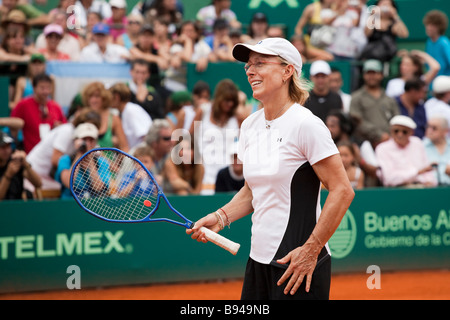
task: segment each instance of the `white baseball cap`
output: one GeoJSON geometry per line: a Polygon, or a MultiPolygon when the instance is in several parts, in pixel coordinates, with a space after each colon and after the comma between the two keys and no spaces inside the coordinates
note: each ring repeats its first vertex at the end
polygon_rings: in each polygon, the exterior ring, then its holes
{"type": "Polygon", "coordinates": [[[233,57],[237,60],[243,62],[248,62],[250,52],[252,51],[257,53],[274,56],[278,56],[284,59],[295,67],[299,77],[300,77],[302,69],[302,58],[299,52],[287,39],[281,38],[273,37],[275,38],[267,38],[260,41],[255,45],[240,43],[235,45],[232,51],[233,57]]]}
{"type": "Polygon", "coordinates": [[[124,0],[110,0],[109,3],[111,7],[114,7],[122,9],[122,8],[126,8],[127,6],[126,1],[124,0]]]}
{"type": "Polygon", "coordinates": [[[390,120],[390,124],[391,126],[396,125],[402,126],[415,130],[417,126],[413,119],[407,116],[401,115],[396,115],[390,120]]]}
{"type": "Polygon", "coordinates": [[[329,65],[326,61],[320,60],[316,61],[315,61],[311,64],[310,71],[310,75],[313,76],[320,74],[330,75],[331,73],[331,69],[329,65]]]}
{"type": "Polygon", "coordinates": [[[435,78],[432,84],[433,92],[438,94],[443,93],[450,92],[450,77],[441,75],[435,78]]]}
{"type": "Polygon", "coordinates": [[[74,138],[82,139],[88,137],[90,137],[96,139],[98,138],[98,130],[96,126],[94,124],[90,123],[80,123],[76,128],[74,132],[74,138]]]}

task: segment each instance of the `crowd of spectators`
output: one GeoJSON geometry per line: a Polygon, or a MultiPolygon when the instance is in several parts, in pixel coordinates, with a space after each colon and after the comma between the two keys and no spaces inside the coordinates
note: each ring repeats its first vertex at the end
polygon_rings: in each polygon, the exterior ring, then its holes
{"type": "Polygon", "coordinates": [[[204,72],[212,62],[235,62],[230,52],[237,42],[253,44],[267,37],[284,37],[291,41],[302,55],[304,64],[309,64],[310,97],[304,105],[325,122],[341,154],[344,166],[355,189],[378,186],[425,187],[450,184],[450,41],[445,35],[448,25],[447,14],[436,9],[425,13],[422,22],[427,38],[424,50],[399,50],[397,40],[410,35],[394,0],[378,0],[370,9],[366,0],[314,0],[301,12],[293,34],[289,36],[282,25],[270,24],[270,16],[258,11],[248,21],[239,21],[228,0],[215,0],[198,11],[194,20],[185,20],[183,4],[178,0],[141,0],[131,9],[125,0],[60,0],[58,6],[48,12],[41,12],[28,0],[1,0],[0,5],[0,70],[10,76],[9,91],[10,117],[0,119],[0,200],[39,197],[68,197],[68,173],[77,156],[96,146],[118,148],[136,156],[152,171],[166,192],[182,195],[237,191],[243,184],[242,166],[237,158],[236,145],[242,120],[262,106],[239,89],[232,79],[222,79],[213,90],[206,82],[200,81],[188,92],[186,63],[194,63],[197,72],[204,72]],[[95,80],[81,88],[66,114],[54,97],[56,84],[52,75],[46,74],[46,63],[57,60],[85,63],[124,63],[130,65],[130,80],[109,85],[95,80]],[[351,62],[351,92],[343,92],[343,78],[340,70],[332,67],[334,61],[351,62]],[[394,63],[398,66],[398,76],[388,72],[394,63]]]}

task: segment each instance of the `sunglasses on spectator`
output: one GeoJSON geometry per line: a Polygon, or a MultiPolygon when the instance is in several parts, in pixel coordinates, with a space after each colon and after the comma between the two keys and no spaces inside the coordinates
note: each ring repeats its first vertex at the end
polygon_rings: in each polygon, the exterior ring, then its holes
{"type": "Polygon", "coordinates": [[[404,134],[402,135],[406,135],[409,134],[410,131],[406,129],[394,129],[393,132],[395,134],[399,134],[400,132],[404,134]]]}
{"type": "Polygon", "coordinates": [[[161,140],[166,141],[171,141],[171,136],[163,136],[165,137],[160,137],[161,140]]]}

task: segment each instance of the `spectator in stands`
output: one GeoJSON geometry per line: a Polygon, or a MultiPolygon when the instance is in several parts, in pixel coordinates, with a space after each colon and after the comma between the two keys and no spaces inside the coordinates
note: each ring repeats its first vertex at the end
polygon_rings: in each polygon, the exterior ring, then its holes
{"type": "Polygon", "coordinates": [[[428,38],[426,42],[426,47],[425,51],[431,56],[438,61],[441,67],[438,75],[450,75],[450,40],[445,34],[448,27],[448,19],[447,15],[443,12],[438,10],[430,10],[425,16],[423,20],[423,24],[425,25],[425,31],[428,38]]]}
{"type": "Polygon", "coordinates": [[[21,139],[21,131],[24,125],[24,121],[22,119],[14,117],[0,117],[0,130],[10,136],[14,140],[12,144],[13,149],[17,149],[22,150],[23,148],[22,144],[23,142],[21,139]]]}
{"type": "Polygon", "coordinates": [[[354,142],[353,133],[357,127],[357,123],[356,119],[352,119],[350,115],[346,113],[342,110],[336,109],[332,109],[328,114],[325,121],[326,125],[330,131],[333,141],[337,144],[344,141],[350,141],[354,142]]]}
{"type": "Polygon", "coordinates": [[[425,134],[425,130],[427,122],[426,114],[423,100],[426,98],[427,88],[426,84],[422,80],[417,78],[413,78],[406,81],[405,86],[405,92],[400,96],[396,98],[396,100],[399,106],[401,114],[408,116],[413,119],[416,125],[414,135],[422,139],[425,134]]]}
{"type": "Polygon", "coordinates": [[[50,131],[51,132],[35,146],[27,156],[27,160],[40,177],[42,181],[42,190],[56,190],[61,188],[60,184],[54,180],[54,176],[60,158],[65,154],[73,154],[75,150],[73,138],[74,131],[77,126],[82,123],[93,123],[98,129],[100,126],[100,115],[89,108],[83,108],[83,110],[77,112],[73,120],[73,121],[61,125],[50,131]]]}
{"type": "MultiPolygon", "coordinates": [[[[25,46],[25,34],[21,28],[10,28],[6,33],[3,38],[0,49],[0,62],[28,62],[30,58],[31,52],[30,48],[25,46]]],[[[14,70],[17,69],[15,66],[14,70]]]]}
{"type": "MultiPolygon", "coordinates": [[[[450,76],[439,76],[435,78],[432,84],[432,88],[434,96],[426,101],[425,104],[426,117],[429,119],[434,116],[442,116],[447,119],[447,121],[450,125],[450,76]]],[[[449,136],[450,138],[450,131],[449,136]]]]}
{"type": "Polygon", "coordinates": [[[325,123],[326,118],[330,111],[335,109],[339,110],[343,110],[343,104],[339,94],[330,89],[329,76],[331,73],[331,68],[327,62],[319,60],[312,63],[310,70],[310,77],[314,86],[310,93],[310,95],[304,106],[309,109],[325,123]]]}
{"type": "Polygon", "coordinates": [[[341,98],[343,105],[343,111],[347,113],[349,112],[351,100],[351,95],[342,91],[342,88],[344,83],[342,78],[342,74],[340,70],[336,68],[331,68],[331,72],[329,76],[329,86],[331,90],[337,93],[338,93],[341,98]]]}
{"type": "Polygon", "coordinates": [[[209,84],[202,80],[198,80],[194,85],[192,91],[193,109],[195,113],[194,118],[190,119],[191,123],[189,130],[190,134],[193,138],[195,129],[195,120],[197,115],[203,107],[210,108],[211,102],[211,90],[209,84]]]}
{"type": "Polygon", "coordinates": [[[9,32],[9,30],[13,30],[20,29],[22,30],[23,34],[25,34],[25,46],[32,48],[34,40],[30,33],[30,26],[27,21],[25,14],[19,10],[15,9],[10,11],[4,19],[0,19],[1,23],[0,34],[0,43],[2,42],[5,34],[9,32]]]}
{"type": "MultiPolygon", "coordinates": [[[[46,60],[44,56],[40,53],[36,53],[31,55],[30,61],[27,68],[27,74],[24,76],[20,76],[17,80],[14,92],[14,98],[9,105],[12,110],[17,104],[22,99],[33,95],[33,88],[32,81],[35,76],[42,73],[45,73],[46,69],[46,60]]],[[[54,92],[52,90],[52,98],[54,92]]]]}
{"type": "Polygon", "coordinates": [[[410,53],[406,52],[399,52],[401,59],[399,67],[399,77],[389,80],[386,87],[386,94],[390,97],[394,98],[399,96],[404,93],[405,82],[410,79],[414,78],[418,78],[424,81],[428,85],[431,83],[438,73],[440,69],[440,65],[435,59],[425,52],[418,50],[412,50],[410,53]],[[422,72],[427,64],[428,70],[426,73],[422,72]]]}
{"type": "Polygon", "coordinates": [[[186,72],[187,72],[185,63],[196,63],[196,72],[202,72],[206,70],[209,60],[209,55],[212,50],[202,37],[200,28],[192,21],[184,21],[181,25],[179,34],[169,51],[171,59],[169,68],[166,73],[165,84],[166,88],[172,91],[187,90],[186,81],[186,72]]]}
{"type": "Polygon", "coordinates": [[[204,7],[200,8],[196,15],[196,19],[200,22],[201,26],[203,29],[204,35],[209,35],[213,33],[213,28],[214,22],[218,19],[225,19],[228,23],[231,28],[236,29],[240,29],[242,25],[237,19],[236,14],[230,9],[231,5],[231,0],[212,0],[212,4],[204,7]]]}
{"type": "Polygon", "coordinates": [[[389,139],[390,127],[389,123],[390,119],[396,115],[400,114],[399,108],[395,100],[387,96],[381,85],[383,80],[382,65],[380,61],[374,60],[367,60],[363,66],[363,75],[364,85],[358,90],[353,93],[350,108],[350,115],[361,121],[357,132],[361,135],[360,139],[364,140],[368,140],[374,145],[389,139]]]}
{"type": "Polygon", "coordinates": [[[380,169],[379,174],[382,182],[384,186],[396,187],[401,186],[405,187],[432,186],[436,186],[437,182],[433,172],[433,168],[428,159],[421,139],[412,135],[417,126],[414,121],[409,117],[402,115],[397,115],[390,120],[390,129],[392,138],[387,141],[380,143],[376,148],[376,154],[380,169]]]}
{"type": "Polygon", "coordinates": [[[131,96],[131,92],[128,86],[124,83],[116,83],[109,89],[112,95],[112,100],[111,107],[115,108],[119,111],[122,122],[123,129],[128,143],[129,148],[133,148],[144,141],[144,139],[150,128],[152,123],[152,119],[145,110],[137,104],[130,102],[131,96]]]}
{"type": "Polygon", "coordinates": [[[285,30],[286,26],[283,24],[277,24],[273,25],[270,25],[267,31],[268,38],[269,37],[275,37],[282,38],[286,38],[286,34],[285,30]]]}
{"type": "Polygon", "coordinates": [[[260,41],[268,37],[267,33],[269,26],[268,20],[266,15],[262,12],[256,12],[252,17],[252,19],[248,28],[247,34],[243,36],[241,40],[246,43],[251,44],[255,44],[260,41]]]}
{"type": "Polygon", "coordinates": [[[239,129],[239,123],[235,113],[239,103],[239,91],[234,82],[228,79],[223,79],[216,86],[213,98],[210,104],[199,109],[194,120],[201,122],[198,132],[200,136],[194,135],[197,144],[200,148],[200,153],[202,154],[205,171],[202,194],[210,194],[214,193],[215,187],[214,187],[218,171],[224,167],[230,161],[228,152],[237,137],[239,129]]]}
{"type": "Polygon", "coordinates": [[[143,24],[143,19],[141,15],[135,14],[130,14],[127,19],[127,23],[126,32],[120,35],[117,40],[117,44],[124,46],[125,48],[129,50],[134,46],[138,43],[137,42],[138,36],[143,24]]]}
{"type": "Polygon", "coordinates": [[[11,112],[11,116],[20,118],[24,120],[23,135],[25,153],[29,153],[39,141],[45,137],[50,131],[59,125],[67,122],[60,105],[49,98],[53,90],[53,81],[51,77],[45,74],[41,74],[33,77],[33,96],[21,100],[11,112]]]}
{"type": "Polygon", "coordinates": [[[102,20],[107,19],[111,17],[112,13],[111,7],[107,1],[103,0],[77,0],[75,4],[75,8],[73,11],[75,15],[76,19],[76,23],[77,27],[84,29],[87,27],[88,15],[89,12],[95,12],[100,15],[102,20]]]}
{"type": "Polygon", "coordinates": [[[293,35],[290,39],[290,41],[297,49],[301,53],[303,63],[313,62],[319,60],[330,61],[334,60],[334,55],[324,50],[311,46],[307,46],[303,35],[293,35]]]}
{"type": "Polygon", "coordinates": [[[168,31],[169,23],[165,18],[159,18],[154,20],[153,25],[154,30],[155,34],[154,41],[154,45],[159,55],[164,56],[169,56],[169,51],[173,43],[172,38],[168,31]]]}
{"type": "Polygon", "coordinates": [[[227,61],[234,61],[231,52],[233,45],[229,36],[230,27],[228,21],[224,19],[218,19],[214,21],[213,28],[213,34],[206,36],[204,40],[210,47],[212,51],[209,56],[209,60],[212,62],[227,61]]]}
{"type": "MultiPolygon", "coordinates": [[[[80,45],[81,49],[85,48],[87,46],[93,42],[94,36],[93,30],[94,26],[100,23],[102,23],[102,19],[101,15],[97,12],[88,12],[87,19],[87,24],[86,28],[82,29],[81,28],[77,30],[78,38],[80,45]]],[[[109,36],[108,34],[107,39],[109,43],[112,43],[112,39],[110,35],[109,36]]]]}
{"type": "MultiPolygon", "coordinates": [[[[326,48],[326,50],[334,55],[335,60],[352,60],[356,58],[359,53],[359,40],[354,38],[354,30],[358,30],[360,19],[359,1],[356,0],[356,6],[354,1],[344,0],[337,0],[332,8],[333,8],[333,17],[326,23],[333,28],[335,32],[331,42],[326,48]]],[[[363,34],[359,34],[360,37],[363,34]]]]}
{"type": "Polygon", "coordinates": [[[333,16],[333,13],[331,7],[334,1],[335,0],[320,0],[307,5],[303,11],[301,16],[298,21],[295,28],[295,34],[300,35],[305,35],[304,38],[306,42],[306,46],[309,47],[310,45],[309,41],[312,31],[316,28],[320,28],[320,26],[327,24],[329,19],[333,16]],[[305,33],[304,31],[305,27],[307,29],[305,33]]]}
{"type": "Polygon", "coordinates": [[[166,70],[169,65],[169,56],[163,56],[159,54],[157,48],[154,47],[155,37],[154,28],[150,25],[145,25],[141,28],[136,45],[130,49],[130,60],[144,60],[150,63],[150,69],[151,77],[149,83],[153,86],[158,89],[161,85],[161,77],[160,70],[166,70]]]}
{"type": "Polygon", "coordinates": [[[143,13],[145,20],[146,24],[154,25],[154,21],[161,18],[169,23],[168,28],[168,33],[171,35],[175,34],[176,31],[180,24],[183,20],[183,16],[182,11],[180,11],[179,3],[175,0],[153,0],[148,9],[143,13]]]}
{"type": "Polygon", "coordinates": [[[340,153],[341,158],[348,177],[350,181],[350,183],[354,189],[360,189],[364,188],[364,184],[365,178],[364,173],[358,165],[357,162],[357,157],[359,156],[358,152],[354,148],[354,144],[348,141],[344,141],[337,144],[338,149],[340,153]]]}
{"type": "Polygon", "coordinates": [[[429,162],[436,164],[436,177],[439,185],[450,185],[450,138],[448,137],[449,127],[447,119],[444,117],[436,115],[428,119],[428,123],[426,131],[426,137],[424,140],[425,149],[429,162]]]}
{"type": "Polygon", "coordinates": [[[61,52],[58,48],[61,41],[64,35],[64,31],[62,27],[58,24],[48,24],[44,29],[44,33],[46,41],[46,47],[39,50],[45,57],[47,61],[55,60],[59,60],[66,61],[70,60],[70,56],[68,54],[61,52]]]}
{"type": "Polygon", "coordinates": [[[19,0],[3,0],[0,6],[0,22],[7,16],[10,11],[15,10],[19,10],[25,14],[27,21],[30,26],[44,26],[50,23],[49,16],[32,5],[28,3],[19,2],[19,0]]]}
{"type": "MultiPolygon", "coordinates": [[[[56,24],[61,26],[63,30],[63,35],[61,40],[58,45],[57,49],[62,52],[70,56],[70,60],[78,62],[81,50],[80,38],[82,37],[74,33],[74,29],[69,29],[70,24],[68,23],[67,19],[66,11],[60,10],[56,10],[52,15],[52,23],[56,24]]],[[[43,31],[37,38],[35,44],[35,48],[38,50],[45,48],[47,45],[45,33],[43,31]]]]}
{"type": "Polygon", "coordinates": [[[186,90],[187,91],[179,91],[172,93],[168,101],[167,111],[166,118],[169,122],[171,124],[172,130],[178,129],[182,129],[189,130],[192,119],[196,116],[192,104],[192,96],[190,92],[186,90]]]}
{"type": "Polygon", "coordinates": [[[14,141],[12,138],[2,131],[0,131],[0,201],[5,200],[12,200],[23,199],[24,187],[24,178],[28,179],[37,189],[41,186],[41,180],[37,174],[26,160],[26,152],[19,150],[13,151],[11,146],[14,141]]]}
{"type": "Polygon", "coordinates": [[[179,176],[184,180],[188,182],[190,187],[188,191],[190,195],[191,194],[200,194],[202,187],[202,183],[204,175],[204,167],[202,163],[198,160],[202,156],[200,156],[193,140],[185,136],[181,142],[175,146],[172,154],[176,155],[173,159],[177,169],[179,176]]]}
{"type": "Polygon", "coordinates": [[[126,28],[128,21],[126,15],[127,4],[125,0],[110,0],[109,3],[111,7],[111,13],[112,11],[111,17],[104,19],[105,23],[109,26],[110,30],[110,35],[112,38],[113,43],[117,43],[117,38],[126,32],[126,28]]]}
{"type": "MultiPolygon", "coordinates": [[[[61,184],[61,198],[66,199],[73,198],[70,189],[70,179],[72,166],[84,153],[97,147],[98,129],[93,123],[83,123],[78,125],[75,129],[73,137],[74,152],[66,154],[60,157],[55,174],[55,180],[61,184]]],[[[101,171],[108,167],[108,165],[104,159],[100,159],[97,163],[98,168],[85,168],[92,174],[97,170],[101,171]]],[[[90,184],[90,180],[86,181],[86,185],[90,184]]],[[[86,188],[92,188],[90,186],[86,188]]]]}
{"type": "Polygon", "coordinates": [[[100,114],[101,118],[101,123],[98,134],[98,144],[102,147],[116,147],[126,152],[129,150],[127,139],[123,129],[122,122],[118,114],[111,109],[111,99],[112,101],[111,93],[105,87],[103,83],[99,82],[92,82],[85,86],[82,92],[82,100],[84,105],[91,108],[100,114]]]}
{"type": "Polygon", "coordinates": [[[242,162],[238,158],[237,142],[234,147],[229,154],[230,154],[230,164],[222,169],[218,172],[215,184],[215,192],[236,192],[240,190],[245,184],[245,180],[243,174],[243,166],[242,162]]]}
{"type": "Polygon", "coordinates": [[[162,98],[155,88],[147,84],[150,77],[150,64],[143,60],[134,60],[131,64],[130,75],[131,73],[131,79],[128,83],[131,93],[131,102],[138,104],[148,113],[152,120],[166,117],[165,116],[165,107],[162,98]]]}
{"type": "Polygon", "coordinates": [[[185,194],[189,193],[190,187],[188,182],[181,178],[173,161],[170,155],[173,147],[173,144],[171,140],[171,127],[167,120],[163,119],[156,119],[153,123],[145,139],[145,143],[152,148],[154,157],[153,159],[154,165],[151,171],[153,174],[162,176],[163,183],[160,185],[164,191],[168,193],[185,194]]]}
{"type": "Polygon", "coordinates": [[[384,62],[390,61],[397,54],[397,38],[406,38],[410,35],[408,29],[399,16],[397,6],[394,0],[378,0],[376,4],[380,11],[379,27],[375,28],[371,25],[366,25],[365,32],[368,39],[368,42],[360,56],[361,59],[375,59],[384,62]]]}
{"type": "Polygon", "coordinates": [[[112,63],[122,63],[126,62],[129,58],[129,51],[124,47],[116,44],[108,43],[108,36],[110,32],[109,26],[103,23],[99,23],[94,26],[92,30],[93,34],[93,42],[87,46],[82,49],[80,56],[80,61],[83,62],[105,63],[103,62],[112,63]]]}

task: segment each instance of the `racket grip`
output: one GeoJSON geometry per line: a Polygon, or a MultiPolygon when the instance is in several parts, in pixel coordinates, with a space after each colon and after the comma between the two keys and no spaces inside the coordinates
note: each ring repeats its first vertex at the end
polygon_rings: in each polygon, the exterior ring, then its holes
{"type": "Polygon", "coordinates": [[[234,255],[236,255],[240,247],[240,244],[234,242],[214,232],[207,228],[201,226],[200,231],[204,233],[207,240],[219,246],[228,251],[234,255]]]}

